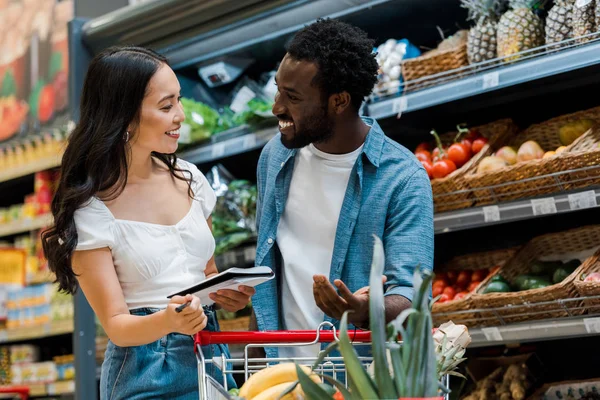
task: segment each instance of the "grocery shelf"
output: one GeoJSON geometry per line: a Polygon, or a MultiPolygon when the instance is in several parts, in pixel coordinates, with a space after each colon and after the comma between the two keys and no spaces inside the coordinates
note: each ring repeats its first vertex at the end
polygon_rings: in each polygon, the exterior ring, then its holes
{"type": "Polygon", "coordinates": [[[6,343],[23,341],[61,335],[65,334],[69,334],[73,332],[74,328],[73,320],[66,320],[64,321],[59,321],[41,325],[11,329],[4,329],[0,330],[0,343],[6,343]]]}
{"type": "Polygon", "coordinates": [[[437,85],[409,93],[402,96],[376,102],[368,105],[368,112],[371,117],[378,119],[394,117],[399,114],[419,110],[505,88],[563,73],[574,71],[600,64],[600,59],[597,55],[600,49],[600,40],[596,39],[585,45],[581,45],[573,39],[563,42],[564,46],[559,50],[551,50],[549,46],[539,47],[535,49],[521,53],[521,59],[517,62],[498,67],[499,60],[470,66],[435,75],[428,76],[422,79],[410,81],[411,86],[418,87],[421,82],[427,80],[428,86],[433,79],[437,85]]]}
{"type": "Polygon", "coordinates": [[[37,172],[59,167],[61,160],[61,155],[53,155],[53,156],[42,158],[38,160],[16,167],[0,170],[0,183],[8,181],[33,174],[37,172]]]}
{"type": "Polygon", "coordinates": [[[470,229],[479,227],[540,217],[557,214],[562,214],[580,210],[599,207],[600,201],[600,188],[591,188],[577,191],[562,193],[529,199],[503,203],[495,205],[477,207],[439,213],[434,216],[434,225],[436,234],[470,229]]]}
{"type": "Polygon", "coordinates": [[[600,335],[600,315],[595,316],[588,316],[536,321],[514,324],[503,326],[479,328],[469,328],[469,332],[472,338],[472,342],[469,347],[471,348],[501,345],[511,343],[533,342],[582,337],[587,336],[600,335]]]}
{"type": "Polygon", "coordinates": [[[209,144],[185,151],[181,152],[178,156],[187,161],[196,164],[202,164],[261,148],[272,138],[277,134],[279,128],[273,127],[229,139],[209,144]]]}
{"type": "Polygon", "coordinates": [[[17,234],[29,232],[34,230],[41,229],[47,227],[51,224],[52,220],[51,214],[45,214],[32,218],[28,218],[21,221],[17,221],[5,224],[0,224],[0,237],[9,236],[17,234]]]}
{"type": "Polygon", "coordinates": [[[64,381],[45,384],[32,384],[28,385],[30,389],[30,397],[42,397],[51,396],[70,395],[74,394],[75,390],[75,381],[71,380],[69,381],[64,381]]]}

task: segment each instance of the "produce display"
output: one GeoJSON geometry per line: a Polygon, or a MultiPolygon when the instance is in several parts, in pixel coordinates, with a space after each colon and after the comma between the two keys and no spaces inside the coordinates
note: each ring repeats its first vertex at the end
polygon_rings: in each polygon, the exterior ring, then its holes
{"type": "Polygon", "coordinates": [[[475,291],[486,278],[496,272],[499,266],[496,266],[490,269],[462,270],[458,271],[452,270],[445,272],[437,273],[432,285],[432,294],[434,298],[440,297],[437,303],[443,303],[461,299],[470,293],[475,291]]]}
{"type": "Polygon", "coordinates": [[[217,202],[212,215],[213,232],[216,242],[215,255],[219,255],[244,243],[254,240],[256,236],[256,208],[257,190],[256,186],[245,180],[236,180],[221,164],[213,167],[206,176],[217,196],[217,202]]]}
{"type": "Polygon", "coordinates": [[[458,133],[452,144],[445,146],[442,143],[439,136],[434,129],[431,133],[435,139],[435,144],[428,142],[424,142],[418,145],[414,153],[426,170],[431,179],[440,179],[445,177],[464,165],[488,143],[488,139],[475,129],[468,129],[457,125],[458,133]]]}
{"type": "Polygon", "coordinates": [[[497,57],[497,25],[500,17],[506,8],[507,0],[461,0],[461,6],[469,10],[468,19],[474,21],[476,25],[470,29],[468,36],[467,48],[468,60],[470,64],[483,62],[491,60],[497,57]]]}
{"type": "Polygon", "coordinates": [[[478,382],[474,391],[470,394],[462,398],[462,400],[486,400],[490,399],[507,400],[525,400],[528,392],[531,388],[533,383],[531,376],[526,366],[522,364],[513,364],[507,367],[499,367],[487,377],[478,382]]]}
{"type": "Polygon", "coordinates": [[[482,293],[507,292],[520,291],[543,288],[560,283],[575,271],[581,264],[580,260],[571,260],[566,262],[554,261],[550,262],[536,261],[527,269],[530,272],[519,275],[510,282],[503,278],[501,273],[492,277],[487,286],[483,289],[482,293]]]}

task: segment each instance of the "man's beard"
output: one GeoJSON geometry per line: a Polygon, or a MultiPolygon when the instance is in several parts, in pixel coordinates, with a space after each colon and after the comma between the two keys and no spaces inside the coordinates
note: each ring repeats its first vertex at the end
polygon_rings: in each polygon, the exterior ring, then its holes
{"type": "Polygon", "coordinates": [[[330,119],[326,108],[318,115],[312,116],[303,121],[300,130],[295,131],[293,137],[289,138],[281,134],[281,141],[284,146],[289,149],[297,149],[302,148],[312,143],[320,143],[328,141],[333,135],[333,130],[335,125],[333,119],[330,119]]]}

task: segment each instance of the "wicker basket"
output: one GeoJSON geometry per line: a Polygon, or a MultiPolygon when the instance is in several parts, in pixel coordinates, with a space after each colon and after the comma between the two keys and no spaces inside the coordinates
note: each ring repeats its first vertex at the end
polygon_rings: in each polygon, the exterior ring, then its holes
{"type": "MultiPolygon", "coordinates": [[[[579,273],[574,280],[574,285],[578,293],[582,297],[600,296],[600,282],[586,282],[582,280],[588,274],[596,272],[600,272],[600,251],[598,251],[583,264],[579,273]]],[[[600,313],[600,298],[595,299],[587,299],[583,300],[585,308],[588,313],[600,313]]]]}
{"type": "MultiPolygon", "coordinates": [[[[592,182],[588,179],[585,183],[566,174],[562,182],[559,177],[554,177],[553,173],[594,165],[600,161],[600,149],[596,149],[600,139],[598,129],[594,128],[579,138],[562,153],[543,159],[517,163],[492,172],[478,173],[473,168],[465,177],[466,183],[472,192],[477,206],[543,195],[577,187],[589,186],[592,182]]],[[[517,150],[525,141],[534,140],[545,150],[553,150],[561,146],[558,136],[558,130],[565,123],[583,118],[588,118],[600,123],[600,107],[558,117],[530,127],[513,138],[509,144],[517,150]]],[[[596,169],[595,175],[598,183],[600,179],[600,169],[596,169]]],[[[591,171],[587,171],[585,175],[590,175],[591,171]]]]}
{"type": "MultiPolygon", "coordinates": [[[[433,50],[426,53],[421,56],[403,61],[401,65],[402,74],[404,81],[404,93],[435,85],[438,78],[434,75],[454,70],[468,65],[467,48],[466,42],[454,48],[441,51],[439,50],[433,50]],[[428,76],[432,77],[429,79],[420,79],[428,76]]],[[[444,80],[449,76],[458,75],[457,78],[459,77],[458,70],[456,74],[444,74],[444,80]]]]}
{"type": "MultiPolygon", "coordinates": [[[[502,265],[510,259],[516,252],[517,248],[513,248],[475,253],[459,256],[452,259],[441,267],[435,271],[440,272],[470,270],[478,270],[502,265]]],[[[451,321],[469,326],[474,325],[476,321],[476,315],[472,313],[463,312],[473,308],[470,299],[472,294],[470,293],[462,299],[441,303],[434,303],[432,310],[432,315],[433,321],[436,326],[446,322],[451,321]]],[[[486,285],[492,274],[489,274],[479,285],[486,285]]]]}
{"type": "MultiPolygon", "coordinates": [[[[480,311],[481,325],[499,325],[530,320],[565,317],[583,314],[583,309],[578,302],[561,303],[560,300],[570,299],[579,297],[573,281],[581,272],[582,264],[574,272],[561,282],[544,288],[505,293],[494,293],[482,294],[484,285],[477,289],[470,299],[474,307],[479,310],[486,309],[495,309],[488,312],[480,311]]],[[[577,258],[586,260],[600,245],[600,225],[593,225],[561,232],[543,235],[533,239],[528,243],[496,273],[512,283],[517,276],[528,273],[532,262],[538,260],[565,260],[577,258]]]]}
{"type": "Polygon", "coordinates": [[[229,331],[248,331],[250,324],[250,319],[249,315],[244,317],[240,317],[233,319],[223,320],[219,320],[220,331],[226,332],[229,331]]]}
{"type": "MultiPolygon", "coordinates": [[[[469,192],[464,176],[477,168],[478,163],[485,157],[491,155],[495,149],[507,142],[517,132],[517,127],[511,119],[503,119],[488,124],[475,127],[473,129],[478,130],[484,137],[488,138],[488,143],[463,166],[442,179],[435,179],[431,181],[434,201],[435,212],[440,212],[469,207],[473,205],[474,201],[473,197],[469,192]]],[[[458,132],[450,132],[439,136],[444,146],[452,144],[458,132]]]]}

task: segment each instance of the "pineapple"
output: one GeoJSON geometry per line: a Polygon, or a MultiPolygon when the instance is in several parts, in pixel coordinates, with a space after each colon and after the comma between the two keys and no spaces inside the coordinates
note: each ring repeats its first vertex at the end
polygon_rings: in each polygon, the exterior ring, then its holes
{"type": "MultiPolygon", "coordinates": [[[[554,5],[550,10],[546,19],[545,36],[546,44],[557,43],[572,38],[572,27],[573,9],[575,0],[556,0],[554,5]]],[[[558,48],[563,46],[554,46],[551,48],[558,48]]]]}
{"type": "Polygon", "coordinates": [[[470,64],[491,60],[497,57],[497,43],[496,39],[497,29],[497,22],[504,9],[507,0],[461,0],[461,6],[469,11],[468,19],[475,21],[476,25],[470,29],[468,36],[467,49],[468,60],[470,64]]]}
{"type": "MultiPolygon", "coordinates": [[[[533,10],[542,7],[546,0],[510,0],[509,3],[511,10],[506,12],[500,19],[498,26],[497,41],[499,57],[505,57],[544,45],[544,29],[543,20],[533,10]]],[[[512,61],[519,57],[517,56],[509,58],[512,61]]]]}
{"type": "Polygon", "coordinates": [[[578,43],[584,43],[592,40],[592,37],[582,37],[595,32],[595,4],[594,0],[576,0],[573,10],[573,37],[577,38],[578,43]]]}
{"type": "Polygon", "coordinates": [[[600,30],[600,1],[597,0],[596,2],[595,11],[595,25],[597,30],[600,30]]]}

